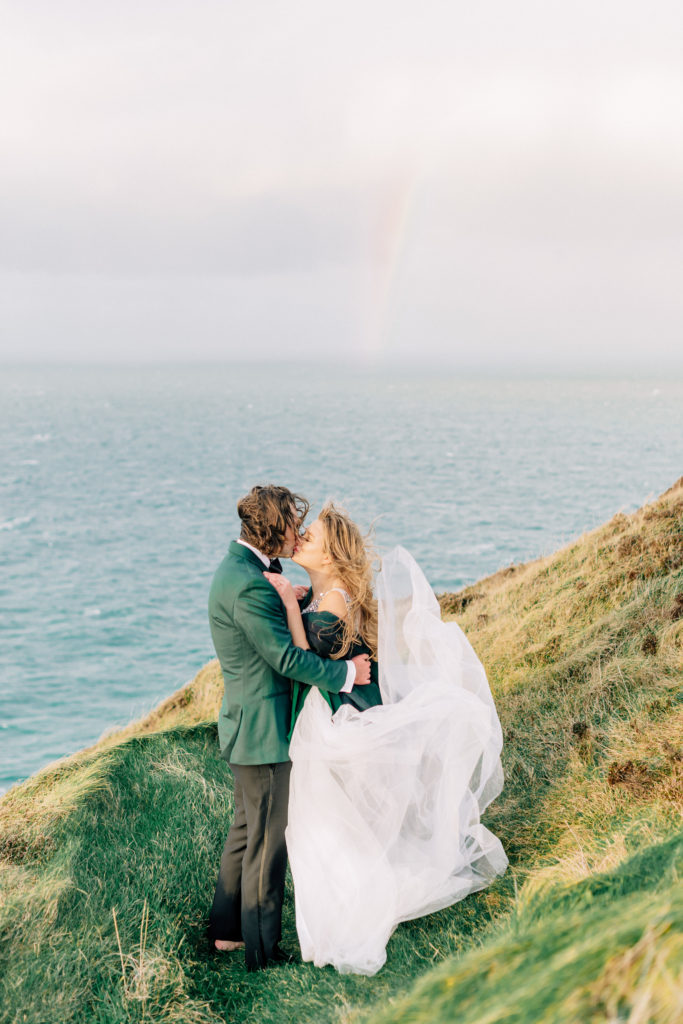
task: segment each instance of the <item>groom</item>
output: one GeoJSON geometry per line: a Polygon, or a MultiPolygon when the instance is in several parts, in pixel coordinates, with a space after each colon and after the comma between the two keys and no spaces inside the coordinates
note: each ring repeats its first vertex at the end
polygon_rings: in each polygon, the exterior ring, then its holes
{"type": "Polygon", "coordinates": [[[209,935],[216,949],[230,951],[244,945],[247,970],[252,971],[293,959],[279,948],[287,856],[284,836],[287,820],[290,769],[287,740],[291,706],[291,680],[303,682],[337,694],[370,682],[370,663],[366,654],[347,661],[326,660],[293,645],[283,606],[277,592],[263,576],[263,571],[282,572],[277,556],[292,557],[309,506],[305,500],[281,486],[255,486],[237,505],[242,530],[215,574],[209,595],[209,614],[212,639],[221,665],[225,690],[218,721],[220,752],[234,775],[234,817],[225,843],[209,924],[209,935]]]}

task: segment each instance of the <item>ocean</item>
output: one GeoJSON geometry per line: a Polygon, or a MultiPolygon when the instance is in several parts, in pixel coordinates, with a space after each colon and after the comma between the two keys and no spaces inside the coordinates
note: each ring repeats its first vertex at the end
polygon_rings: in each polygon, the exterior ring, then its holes
{"type": "MultiPolygon", "coordinates": [[[[277,482],[307,496],[316,510],[327,497],[340,502],[364,528],[373,524],[379,552],[400,542],[414,554],[436,591],[457,589],[505,565],[547,554],[620,511],[629,512],[668,488],[683,472],[683,379],[578,379],[464,376],[448,372],[357,370],[309,365],[272,367],[222,364],[145,366],[4,366],[0,370],[0,791],[51,761],[95,741],[106,730],[137,717],[188,680],[213,656],[206,609],[210,578],[238,529],[235,501],[255,483],[277,482]]],[[[292,579],[303,581],[302,571],[293,566],[292,579]]]]}

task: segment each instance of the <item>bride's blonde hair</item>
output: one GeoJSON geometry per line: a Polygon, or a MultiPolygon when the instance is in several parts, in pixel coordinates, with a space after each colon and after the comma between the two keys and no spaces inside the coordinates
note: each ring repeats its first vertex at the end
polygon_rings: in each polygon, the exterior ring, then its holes
{"type": "Polygon", "coordinates": [[[370,649],[372,659],[377,659],[377,636],[378,632],[377,603],[373,595],[372,551],[369,538],[362,535],[358,527],[343,510],[337,508],[331,501],[323,507],[318,517],[323,526],[323,548],[331,558],[336,576],[351,598],[341,637],[341,648],[331,657],[344,658],[358,638],[370,649]]]}

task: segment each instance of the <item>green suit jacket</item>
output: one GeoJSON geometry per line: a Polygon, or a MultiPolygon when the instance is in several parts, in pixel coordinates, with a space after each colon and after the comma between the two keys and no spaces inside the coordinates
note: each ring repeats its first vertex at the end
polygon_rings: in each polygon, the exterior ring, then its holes
{"type": "Polygon", "coordinates": [[[346,682],[347,670],[345,661],[324,660],[313,653],[294,646],[288,629],[284,607],[278,594],[263,576],[264,567],[258,556],[242,545],[232,541],[227,555],[215,573],[209,595],[209,615],[212,638],[221,667],[224,681],[224,697],[218,720],[218,728],[221,756],[231,763],[246,765],[277,763],[288,761],[288,736],[291,711],[291,680],[301,681],[337,694],[346,682]]]}

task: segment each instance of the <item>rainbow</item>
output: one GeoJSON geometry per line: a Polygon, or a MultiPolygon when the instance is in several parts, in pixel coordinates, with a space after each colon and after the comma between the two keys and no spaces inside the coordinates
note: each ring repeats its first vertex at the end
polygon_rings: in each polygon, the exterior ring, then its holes
{"type": "Polygon", "coordinates": [[[366,311],[363,328],[363,344],[362,349],[365,363],[374,364],[380,361],[390,342],[390,325],[392,310],[392,300],[397,276],[405,250],[417,192],[418,173],[412,168],[393,181],[384,193],[382,207],[375,231],[370,241],[368,257],[370,276],[366,311]]]}

